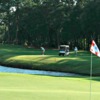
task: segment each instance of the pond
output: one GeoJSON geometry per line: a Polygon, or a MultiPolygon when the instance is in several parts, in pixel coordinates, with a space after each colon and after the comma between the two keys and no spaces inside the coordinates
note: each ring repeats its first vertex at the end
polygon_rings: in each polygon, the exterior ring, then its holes
{"type": "Polygon", "coordinates": [[[78,76],[80,75],[71,73],[57,72],[49,71],[35,70],[24,69],[14,68],[4,66],[0,66],[0,72],[4,72],[13,73],[17,73],[28,74],[32,74],[36,75],[34,74],[39,75],[44,75],[57,76],[78,76]]]}

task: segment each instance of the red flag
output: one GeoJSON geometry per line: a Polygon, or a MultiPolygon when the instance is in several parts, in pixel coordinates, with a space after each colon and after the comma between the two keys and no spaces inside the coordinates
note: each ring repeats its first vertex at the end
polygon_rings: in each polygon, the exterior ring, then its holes
{"type": "Polygon", "coordinates": [[[100,57],[100,52],[94,40],[92,40],[92,43],[90,48],[90,52],[94,54],[99,57],[100,57]]]}

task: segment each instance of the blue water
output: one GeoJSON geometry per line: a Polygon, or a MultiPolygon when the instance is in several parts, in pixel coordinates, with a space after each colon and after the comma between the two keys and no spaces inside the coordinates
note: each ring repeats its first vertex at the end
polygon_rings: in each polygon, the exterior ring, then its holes
{"type": "Polygon", "coordinates": [[[46,71],[36,70],[32,70],[24,69],[14,68],[2,66],[0,66],[0,72],[6,72],[11,73],[15,73],[28,74],[32,74],[36,75],[34,74],[39,75],[44,75],[57,76],[79,76],[76,74],[68,73],[60,72],[46,71]]]}

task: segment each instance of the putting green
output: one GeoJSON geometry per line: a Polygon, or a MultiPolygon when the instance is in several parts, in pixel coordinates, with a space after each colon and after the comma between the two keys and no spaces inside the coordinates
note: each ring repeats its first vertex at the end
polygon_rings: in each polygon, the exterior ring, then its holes
{"type": "MultiPolygon", "coordinates": [[[[0,73],[0,100],[89,100],[90,94],[90,84],[89,77],[56,77],[50,76],[34,75],[16,74],[4,73],[0,73]]],[[[92,100],[99,100],[100,98],[100,84],[99,82],[100,78],[96,78],[93,82],[92,80],[92,89],[91,96],[92,100]]]]}

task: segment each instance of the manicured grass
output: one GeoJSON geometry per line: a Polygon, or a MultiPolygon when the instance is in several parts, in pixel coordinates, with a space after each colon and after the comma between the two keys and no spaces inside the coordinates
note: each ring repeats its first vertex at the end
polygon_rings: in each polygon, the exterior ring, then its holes
{"type": "MultiPolygon", "coordinates": [[[[84,51],[80,51],[78,52],[78,56],[75,56],[74,52],[72,51],[70,51],[70,55],[69,56],[59,57],[58,54],[58,50],[52,50],[54,49],[46,50],[46,51],[45,55],[41,55],[41,51],[40,49],[28,48],[23,47],[19,46],[9,45],[0,45],[0,63],[3,65],[12,66],[14,67],[34,69],[45,70],[58,71],[67,72],[78,73],[82,74],[89,75],[90,71],[90,64],[91,62],[90,57],[91,59],[90,55],[90,52],[84,51]]],[[[100,58],[99,58],[94,55],[93,56],[93,75],[100,75],[100,58]]]]}
{"type": "MultiPolygon", "coordinates": [[[[16,74],[4,73],[0,73],[0,100],[91,100],[89,99],[90,95],[90,82],[89,77],[56,77],[46,76],[34,75],[16,74]]],[[[100,77],[94,77],[92,81],[92,100],[99,100],[100,98],[100,77]]]]}
{"type": "MultiPolygon", "coordinates": [[[[0,73],[0,100],[90,100],[90,82],[89,77],[55,77],[51,76],[35,75],[16,74],[4,73],[0,73]]],[[[58,51],[56,50],[46,50],[46,55],[42,56],[41,53],[42,52],[38,49],[30,48],[25,48],[20,46],[6,45],[0,45],[0,62],[1,64],[15,67],[19,67],[36,69],[47,70],[53,70],[58,71],[71,72],[85,74],[89,74],[90,66],[90,53],[85,51],[79,51],[78,56],[75,56],[73,52],[72,53],[71,51],[69,56],[61,57],[58,56],[58,51]]],[[[92,100],[99,100],[100,98],[100,77],[93,77],[91,83],[92,81],[92,86],[91,91],[92,89],[91,96],[92,100]]],[[[100,75],[100,67],[99,69],[100,63],[100,58],[93,56],[93,74],[96,75],[100,75]]]]}

